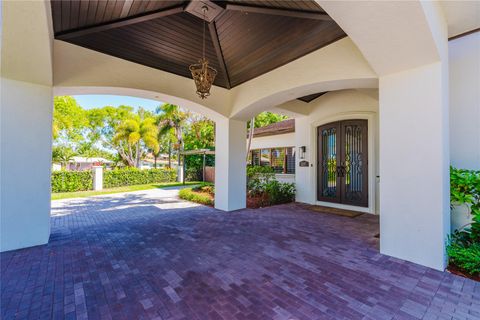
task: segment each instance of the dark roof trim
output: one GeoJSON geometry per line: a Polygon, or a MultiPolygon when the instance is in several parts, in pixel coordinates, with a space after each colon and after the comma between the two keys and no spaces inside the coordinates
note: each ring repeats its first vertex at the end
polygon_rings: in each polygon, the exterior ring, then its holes
{"type": "Polygon", "coordinates": [[[271,124],[263,127],[257,128],[255,128],[253,136],[254,138],[259,137],[269,136],[276,135],[284,134],[288,133],[295,132],[295,119],[288,119],[283,121],[271,124]]]}
{"type": "Polygon", "coordinates": [[[477,28],[472,30],[453,36],[448,39],[449,41],[457,39],[474,33],[479,32],[480,32],[480,28],[477,28]]]}

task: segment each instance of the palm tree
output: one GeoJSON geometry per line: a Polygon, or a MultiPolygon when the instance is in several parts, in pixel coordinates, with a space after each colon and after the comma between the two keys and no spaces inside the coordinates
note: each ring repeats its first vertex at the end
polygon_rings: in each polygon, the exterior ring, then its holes
{"type": "Polygon", "coordinates": [[[140,115],[123,121],[116,129],[116,132],[113,140],[121,157],[126,161],[129,166],[139,167],[142,154],[142,147],[150,148],[154,152],[158,152],[159,148],[157,137],[158,131],[153,118],[144,118],[140,115]]]}
{"type": "Polygon", "coordinates": [[[66,146],[54,146],[52,150],[52,158],[53,162],[59,162],[61,165],[62,169],[67,169],[67,165],[69,161],[70,161],[74,158],[73,157],[77,155],[75,151],[71,148],[66,146]]]}
{"type": "MultiPolygon", "coordinates": [[[[157,108],[156,112],[159,114],[158,121],[159,135],[165,135],[170,133],[173,131],[177,140],[178,146],[178,166],[180,167],[181,156],[180,156],[183,149],[183,127],[187,118],[188,118],[188,113],[182,111],[178,106],[171,104],[163,104],[157,108]]],[[[169,165],[170,163],[170,151],[169,153],[169,165]]],[[[170,145],[169,146],[169,150],[171,150],[170,145]]],[[[169,139],[169,145],[171,142],[169,139]]]]}

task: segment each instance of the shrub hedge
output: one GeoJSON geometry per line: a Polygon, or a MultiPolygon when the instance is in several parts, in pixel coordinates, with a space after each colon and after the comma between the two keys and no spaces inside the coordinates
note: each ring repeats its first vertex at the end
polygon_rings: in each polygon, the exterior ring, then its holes
{"type": "Polygon", "coordinates": [[[214,201],[211,194],[205,191],[195,191],[191,188],[184,188],[179,191],[179,197],[182,199],[206,205],[213,205],[214,201]]]}
{"type": "MultiPolygon", "coordinates": [[[[175,169],[158,169],[142,170],[135,168],[123,168],[103,172],[103,187],[107,188],[154,183],[174,182],[177,176],[175,169]]],[[[51,178],[52,192],[70,192],[92,190],[93,186],[93,175],[91,171],[54,171],[51,178]]]]}
{"type": "Polygon", "coordinates": [[[91,171],[63,171],[56,171],[52,172],[51,179],[51,184],[52,192],[65,192],[84,191],[92,189],[93,179],[93,175],[91,171]]]}
{"type": "Polygon", "coordinates": [[[104,188],[108,188],[132,185],[137,185],[153,183],[157,183],[172,182],[176,181],[176,177],[177,177],[175,169],[156,169],[142,170],[135,168],[124,168],[107,171],[104,171],[103,176],[103,184],[104,188]]]}

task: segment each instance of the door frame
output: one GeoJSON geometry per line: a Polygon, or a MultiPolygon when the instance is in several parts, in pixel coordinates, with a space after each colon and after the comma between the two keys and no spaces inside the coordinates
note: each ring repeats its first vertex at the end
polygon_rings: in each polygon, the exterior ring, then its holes
{"type": "Polygon", "coordinates": [[[378,119],[377,112],[371,111],[357,111],[355,112],[340,113],[314,121],[310,123],[310,142],[312,167],[311,186],[315,191],[315,199],[312,199],[316,205],[358,211],[375,214],[378,214],[379,206],[378,200],[379,198],[379,178],[377,178],[379,171],[377,166],[378,158],[378,119]],[[362,207],[332,202],[320,201],[316,199],[318,192],[317,178],[318,170],[317,166],[318,158],[317,127],[333,122],[347,120],[357,120],[367,120],[368,150],[368,207],[362,207]]]}

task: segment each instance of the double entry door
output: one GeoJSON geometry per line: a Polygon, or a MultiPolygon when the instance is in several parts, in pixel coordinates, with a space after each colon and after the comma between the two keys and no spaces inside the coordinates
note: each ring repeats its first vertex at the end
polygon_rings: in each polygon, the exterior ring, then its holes
{"type": "Polygon", "coordinates": [[[319,201],[325,201],[367,207],[368,205],[368,131],[367,120],[347,120],[330,123],[317,128],[318,157],[317,168],[317,197],[319,201]]]}

